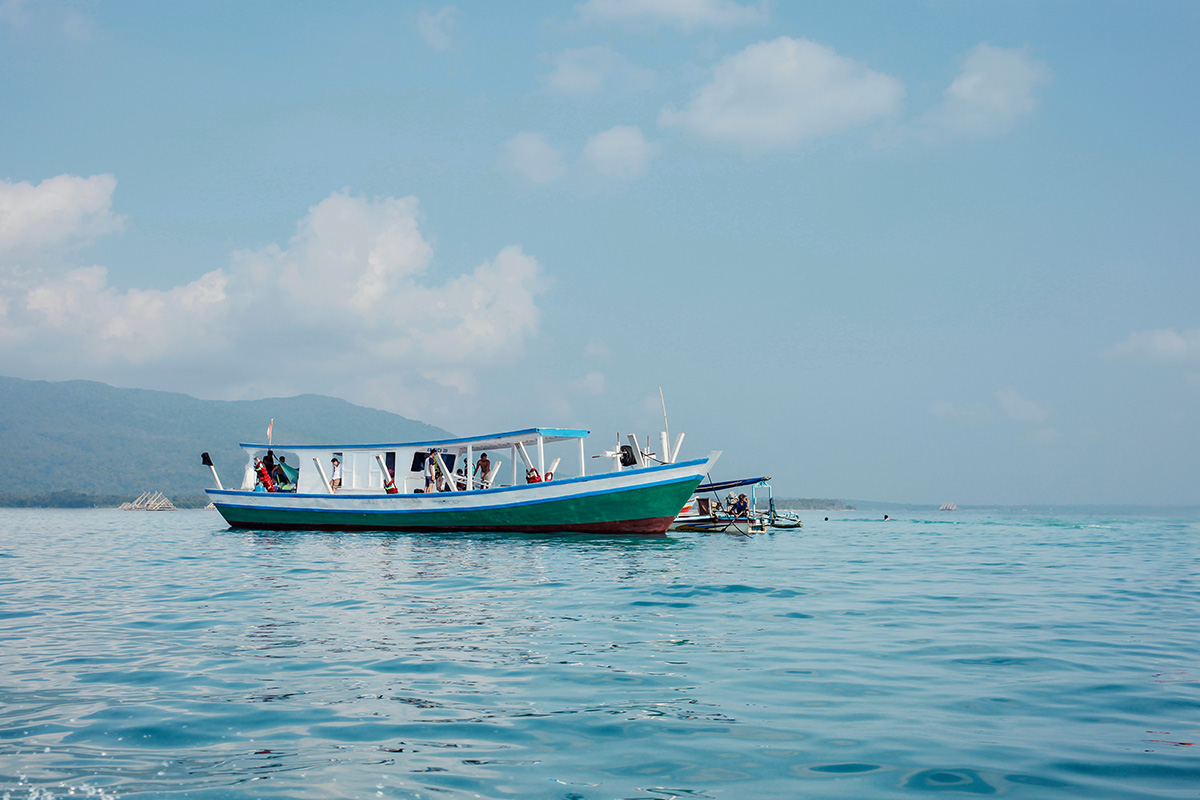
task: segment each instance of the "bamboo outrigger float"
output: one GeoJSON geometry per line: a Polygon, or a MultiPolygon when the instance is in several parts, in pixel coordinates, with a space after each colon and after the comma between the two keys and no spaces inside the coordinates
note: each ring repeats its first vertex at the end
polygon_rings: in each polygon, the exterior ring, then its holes
{"type": "Polygon", "coordinates": [[[215,507],[232,527],[263,529],[384,530],[424,532],[536,532],[663,534],[720,455],[675,463],[649,464],[641,458],[623,458],[619,451],[604,453],[612,459],[613,471],[588,476],[583,442],[588,430],[533,428],[492,435],[421,442],[361,445],[270,445],[242,443],[249,459],[240,489],[224,489],[206,452],[201,459],[211,469],[218,488],[207,490],[215,507]],[[565,456],[578,464],[568,477],[558,468],[565,456]],[[482,469],[478,457],[486,453],[490,457],[482,469]],[[564,453],[547,463],[556,450],[564,453]]]}

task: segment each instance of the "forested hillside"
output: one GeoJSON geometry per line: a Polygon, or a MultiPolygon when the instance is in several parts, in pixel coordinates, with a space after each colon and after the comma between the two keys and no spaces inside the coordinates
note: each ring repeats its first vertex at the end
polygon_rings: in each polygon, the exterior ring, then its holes
{"type": "Polygon", "coordinates": [[[246,401],[210,401],[170,392],[116,388],[93,381],[44,382],[0,377],[0,451],[6,476],[1,493],[30,495],[64,491],[101,495],[134,495],[146,490],[158,490],[172,497],[198,494],[212,484],[211,473],[201,465],[200,453],[208,450],[226,486],[240,484],[244,461],[238,442],[265,442],[268,422],[274,418],[273,438],[276,443],[351,443],[414,441],[450,437],[445,430],[387,412],[361,407],[330,397],[313,395],[246,401]]]}

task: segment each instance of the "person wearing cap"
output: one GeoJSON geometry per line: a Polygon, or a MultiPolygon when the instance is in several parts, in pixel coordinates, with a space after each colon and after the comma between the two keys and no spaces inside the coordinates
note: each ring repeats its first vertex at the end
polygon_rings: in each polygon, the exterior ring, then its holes
{"type": "Polygon", "coordinates": [[[331,459],[332,467],[332,478],[330,482],[331,489],[336,492],[340,489],[342,482],[342,469],[341,464],[338,458],[334,457],[331,459]]]}

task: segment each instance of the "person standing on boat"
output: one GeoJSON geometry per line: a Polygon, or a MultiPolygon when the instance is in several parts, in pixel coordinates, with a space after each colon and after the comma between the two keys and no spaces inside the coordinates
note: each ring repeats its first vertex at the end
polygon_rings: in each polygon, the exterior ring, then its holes
{"type": "Polygon", "coordinates": [[[488,474],[491,470],[491,465],[486,453],[482,453],[474,468],[473,475],[478,477],[481,482],[487,479],[488,474]]]}
{"type": "Polygon", "coordinates": [[[332,467],[332,478],[330,482],[331,489],[336,492],[340,489],[342,482],[342,469],[341,464],[338,458],[335,457],[331,459],[332,467]]]}
{"type": "Polygon", "coordinates": [[[435,458],[436,453],[436,449],[431,449],[426,459],[425,482],[425,490],[427,493],[433,491],[442,491],[443,476],[435,458]]]}

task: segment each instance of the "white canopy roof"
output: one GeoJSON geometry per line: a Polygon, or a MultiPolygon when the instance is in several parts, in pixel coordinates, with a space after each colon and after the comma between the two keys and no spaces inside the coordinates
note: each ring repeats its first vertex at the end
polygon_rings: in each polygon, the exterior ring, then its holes
{"type": "Polygon", "coordinates": [[[470,446],[477,450],[510,446],[519,442],[527,444],[536,442],[539,437],[545,442],[549,442],[584,439],[590,432],[586,430],[554,428],[532,428],[516,431],[462,438],[396,443],[295,445],[287,444],[240,443],[240,447],[247,451],[273,449],[294,452],[310,450],[331,451],[371,451],[408,449],[417,450],[432,448],[449,448],[470,446]]]}

